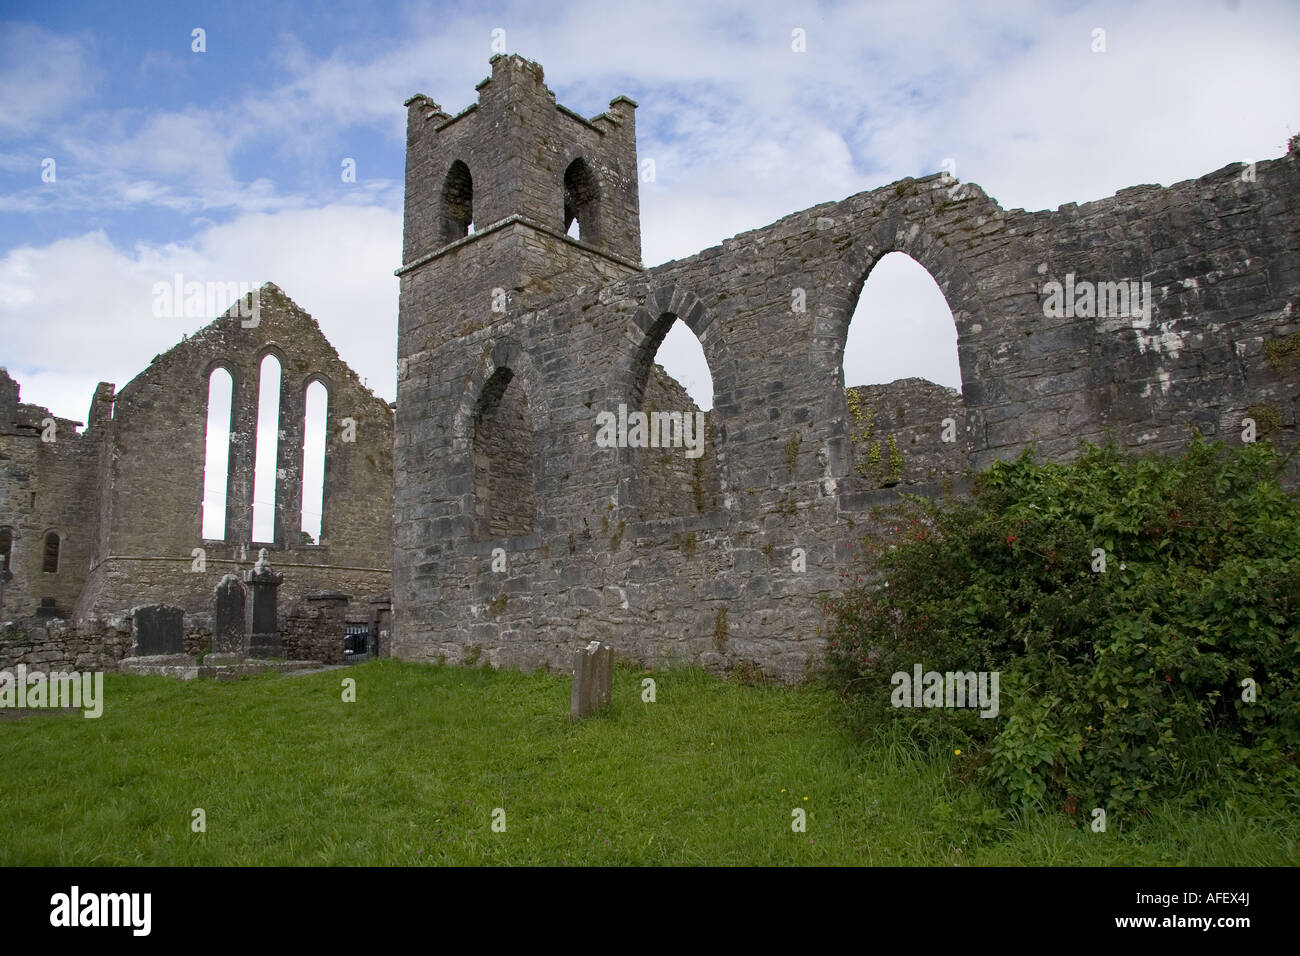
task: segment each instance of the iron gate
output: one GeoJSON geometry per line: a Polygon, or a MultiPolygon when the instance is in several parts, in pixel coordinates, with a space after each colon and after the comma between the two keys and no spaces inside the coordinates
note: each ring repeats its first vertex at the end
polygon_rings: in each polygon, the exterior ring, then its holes
{"type": "Polygon", "coordinates": [[[377,637],[368,625],[346,625],[345,629],[344,646],[344,664],[352,664],[375,658],[377,654],[377,637]]]}

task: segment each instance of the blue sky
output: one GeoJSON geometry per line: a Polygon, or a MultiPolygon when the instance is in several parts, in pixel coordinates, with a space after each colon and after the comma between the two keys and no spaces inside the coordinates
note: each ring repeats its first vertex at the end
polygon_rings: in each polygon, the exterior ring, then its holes
{"type": "MultiPolygon", "coordinates": [[[[155,356],[212,317],[158,319],[151,313],[152,285],[179,272],[200,280],[274,282],[315,316],[342,356],[385,398],[393,399],[406,96],[423,91],[452,113],[475,100],[474,85],[488,74],[493,29],[506,30],[506,49],[540,61],[560,103],[591,116],[620,93],[638,100],[639,156],[656,160],[657,180],[641,184],[643,257],[647,266],[678,258],[807,206],[939,170],[944,158],[1006,207],[1043,208],[1104,197],[1130,184],[1177,182],[1242,160],[1277,157],[1300,126],[1300,71],[1294,68],[1300,4],[1257,0],[1135,3],[722,2],[671,0],[621,5],[595,0],[562,4],[314,3],[8,3],[0,16],[0,360],[21,383],[24,399],[82,421],[97,380],[123,385],[155,356]],[[340,163],[356,160],[357,182],[342,182],[340,163]],[[792,51],[792,30],[806,31],[806,52],[792,51]],[[55,160],[55,182],[41,181],[43,160],[55,160]],[[206,52],[193,52],[193,29],[204,29],[206,52]],[[1106,51],[1092,51],[1097,28],[1105,29],[1106,51]]],[[[903,262],[872,275],[853,325],[847,362],[850,384],[919,375],[957,386],[952,327],[932,281],[903,262]]],[[[661,357],[698,396],[708,382],[687,334],[666,341],[661,357]]]]}

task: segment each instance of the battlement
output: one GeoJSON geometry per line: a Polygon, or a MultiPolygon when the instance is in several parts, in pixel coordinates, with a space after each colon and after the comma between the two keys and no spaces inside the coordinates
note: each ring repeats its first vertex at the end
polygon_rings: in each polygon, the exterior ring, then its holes
{"type": "Polygon", "coordinates": [[[407,168],[403,268],[427,259],[434,253],[511,217],[565,235],[576,220],[581,244],[623,261],[640,262],[638,173],[635,136],[635,101],[622,94],[611,100],[607,111],[588,118],[561,104],[545,83],[541,65],[517,55],[499,54],[491,58],[492,73],[477,85],[478,100],[453,116],[427,95],[417,94],[408,99],[407,168]]]}

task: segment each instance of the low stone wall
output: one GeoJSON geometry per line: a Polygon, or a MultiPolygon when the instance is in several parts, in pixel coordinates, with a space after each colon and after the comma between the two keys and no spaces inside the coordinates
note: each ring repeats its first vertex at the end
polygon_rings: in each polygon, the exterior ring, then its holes
{"type": "MultiPolygon", "coordinates": [[[[117,670],[120,662],[130,655],[132,644],[132,620],[130,610],[108,617],[78,621],[24,617],[0,624],[0,670],[11,670],[21,663],[30,671],[80,670],[117,670]]],[[[344,664],[344,631],[347,624],[363,624],[380,629],[380,654],[388,656],[388,639],[391,617],[391,602],[388,594],[354,600],[342,592],[323,592],[310,595],[280,612],[277,624],[286,661],[316,661],[327,664],[344,664]]],[[[212,646],[212,614],[201,613],[184,616],[184,652],[197,662],[212,646]]]]}
{"type": "Polygon", "coordinates": [[[212,646],[212,614],[186,614],[184,620],[184,644],[185,652],[191,656],[197,657],[210,651],[212,646]]]}
{"type": "Polygon", "coordinates": [[[78,622],[24,618],[0,624],[0,670],[12,670],[21,663],[30,671],[116,671],[119,662],[129,653],[131,645],[131,623],[129,615],[123,614],[110,619],[78,622]]]}
{"type": "Polygon", "coordinates": [[[307,596],[280,616],[279,627],[285,658],[291,660],[313,660],[328,664],[344,664],[344,621],[349,602],[348,595],[337,592],[326,592],[307,596]]]}

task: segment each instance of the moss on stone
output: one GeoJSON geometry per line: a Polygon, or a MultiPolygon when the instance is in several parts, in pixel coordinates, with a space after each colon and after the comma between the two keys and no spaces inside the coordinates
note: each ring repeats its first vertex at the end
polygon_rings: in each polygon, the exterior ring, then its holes
{"type": "Polygon", "coordinates": [[[1284,338],[1271,340],[1265,344],[1264,350],[1270,365],[1279,375],[1285,375],[1289,372],[1292,377],[1300,382],[1300,332],[1296,332],[1284,338]]]}
{"type": "Polygon", "coordinates": [[[696,555],[697,541],[696,534],[692,532],[682,537],[680,545],[682,552],[687,559],[691,559],[696,555]]]}
{"type": "Polygon", "coordinates": [[[757,662],[747,659],[743,659],[736,662],[731,671],[730,677],[733,682],[743,686],[752,687],[763,686],[767,684],[767,679],[757,662]]]}
{"type": "Polygon", "coordinates": [[[703,457],[694,459],[692,466],[692,493],[697,513],[703,513],[707,508],[707,496],[704,484],[704,478],[703,457]]]}
{"type": "Polygon", "coordinates": [[[1281,415],[1278,409],[1270,404],[1257,404],[1247,408],[1247,417],[1254,419],[1256,426],[1256,435],[1262,437],[1277,431],[1282,427],[1281,415]]]}
{"type": "Polygon", "coordinates": [[[888,436],[887,442],[889,450],[889,468],[887,480],[890,484],[895,484],[900,480],[903,464],[903,457],[894,436],[892,434],[888,436]]]}

